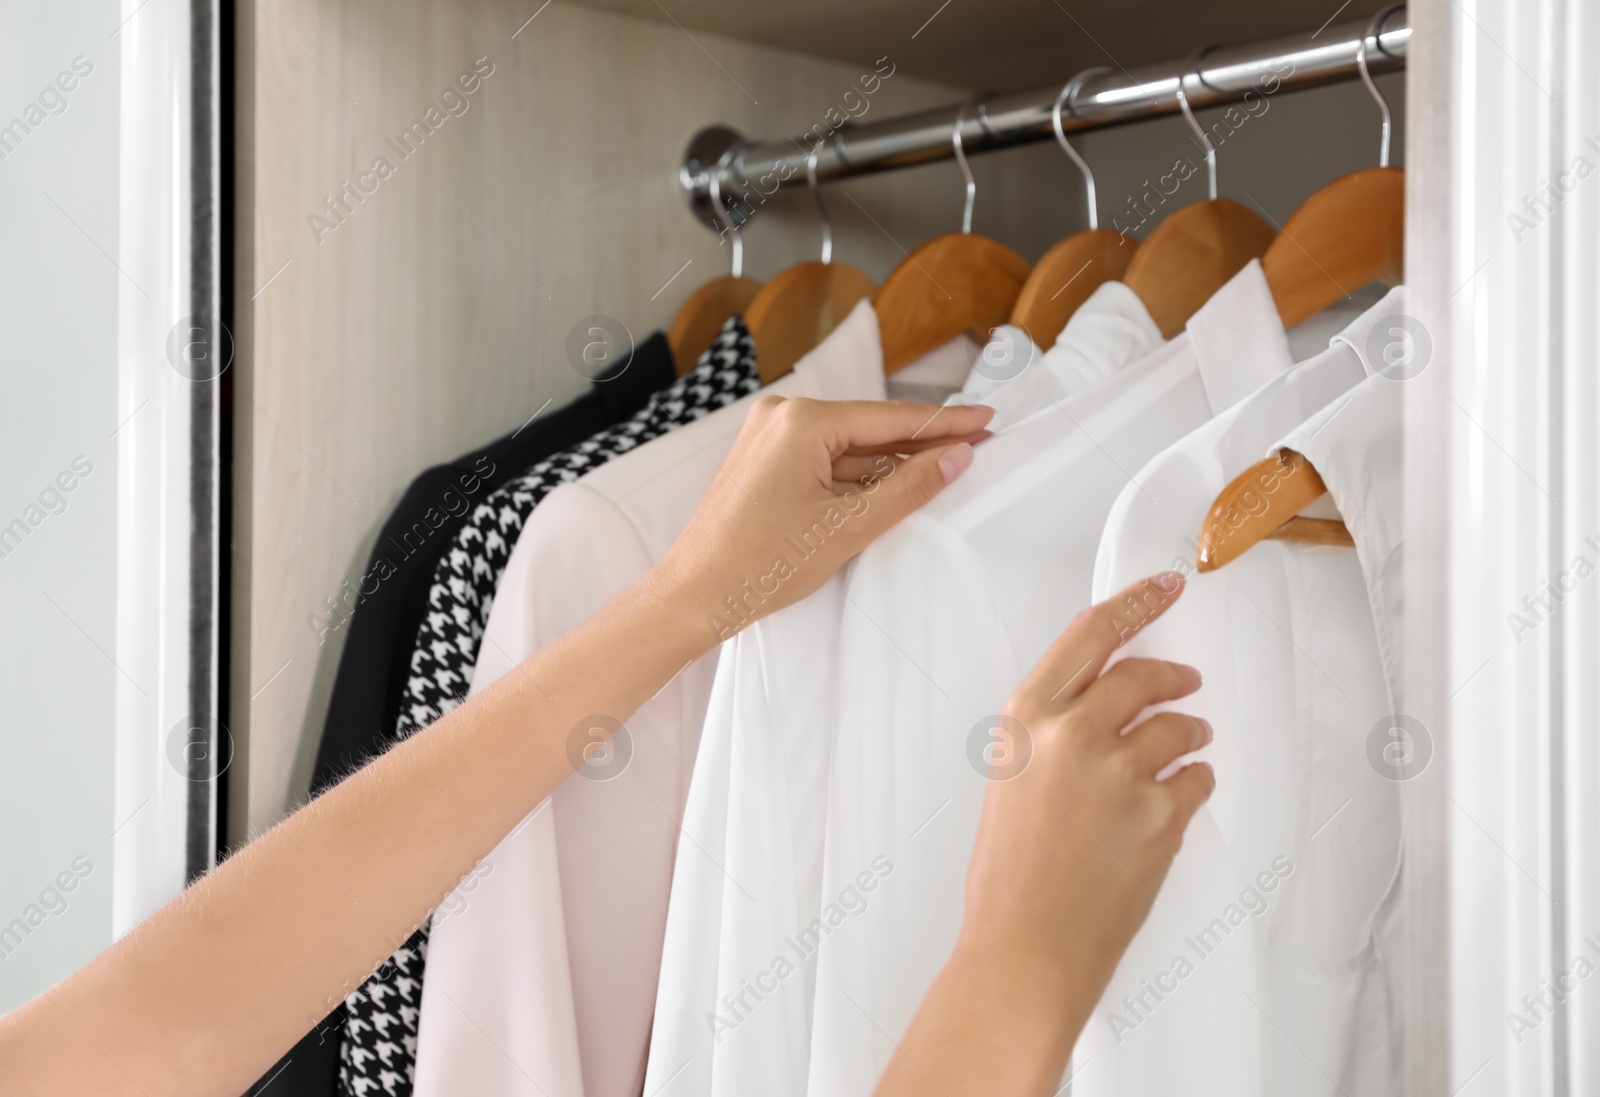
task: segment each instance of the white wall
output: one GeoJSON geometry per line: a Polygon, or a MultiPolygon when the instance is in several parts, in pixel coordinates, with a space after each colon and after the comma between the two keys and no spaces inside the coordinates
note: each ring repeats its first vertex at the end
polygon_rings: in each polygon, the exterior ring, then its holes
{"type": "Polygon", "coordinates": [[[0,132],[0,424],[0,528],[19,520],[29,529],[19,543],[0,539],[0,885],[0,1012],[30,998],[86,961],[110,941],[113,738],[115,560],[117,297],[121,276],[117,268],[118,41],[112,35],[121,19],[116,0],[55,3],[35,2],[0,6],[0,128],[19,118],[38,122],[16,143],[0,132]],[[46,89],[81,56],[60,100],[46,89]]]}

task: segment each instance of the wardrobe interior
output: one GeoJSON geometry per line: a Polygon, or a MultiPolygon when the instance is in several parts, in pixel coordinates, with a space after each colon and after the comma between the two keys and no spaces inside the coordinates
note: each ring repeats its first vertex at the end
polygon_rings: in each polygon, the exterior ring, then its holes
{"type": "MultiPolygon", "coordinates": [[[[690,292],[730,270],[732,248],[690,209],[678,174],[688,144],[702,128],[722,123],[754,142],[837,130],[937,107],[973,109],[991,95],[1062,86],[1083,70],[1179,61],[1207,46],[1241,44],[1369,20],[1383,5],[1355,0],[1336,11],[1325,3],[993,2],[776,3],[526,0],[400,1],[381,5],[285,0],[241,9],[238,28],[236,344],[230,727],[236,746],[225,840],[235,847],[305,800],[348,619],[382,523],[412,478],[571,400],[591,384],[569,361],[567,338],[577,321],[597,314],[620,319],[636,341],[668,326],[690,292]],[[436,124],[421,142],[408,127],[432,107],[436,124]]],[[[1216,106],[1196,113],[1216,136],[1217,191],[1281,225],[1310,194],[1337,177],[1379,162],[1381,112],[1361,82],[1347,80],[1261,99],[1249,114],[1216,106]]],[[[960,228],[965,191],[958,165],[947,159],[823,184],[836,257],[879,282],[919,243],[960,228]]],[[[1204,155],[1179,115],[1074,134],[1073,144],[1095,174],[1100,225],[1142,238],[1172,210],[1204,196],[1204,155]],[[1183,158],[1201,167],[1193,190],[1165,202],[1156,185],[1183,158]]],[[[973,155],[973,227],[1034,261],[1059,239],[1088,226],[1083,178],[1059,146],[1049,140],[973,155]]],[[[765,198],[742,232],[744,273],[760,281],[819,253],[823,231],[814,201],[801,186],[765,198]]],[[[1405,75],[1376,76],[1393,116],[1391,165],[1405,164],[1405,75]]]]}

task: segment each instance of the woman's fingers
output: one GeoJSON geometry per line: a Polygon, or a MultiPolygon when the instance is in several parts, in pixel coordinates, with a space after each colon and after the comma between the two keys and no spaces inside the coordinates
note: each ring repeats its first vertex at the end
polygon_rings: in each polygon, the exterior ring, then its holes
{"type": "Polygon", "coordinates": [[[881,477],[873,488],[872,505],[863,512],[861,547],[928,501],[970,466],[973,460],[973,451],[970,445],[958,443],[917,453],[896,462],[893,475],[881,477]]]}
{"type": "Polygon", "coordinates": [[[1172,797],[1176,809],[1174,824],[1182,831],[1194,814],[1212,795],[1216,783],[1214,771],[1208,763],[1196,762],[1188,765],[1160,784],[1172,797]]]}
{"type": "Polygon", "coordinates": [[[1198,671],[1186,665],[1157,659],[1127,658],[1110,667],[1081,699],[1085,714],[1098,726],[1112,732],[1119,732],[1149,706],[1179,699],[1195,692],[1202,685],[1198,671]]]}
{"type": "MultiPolygon", "coordinates": [[[[821,421],[831,454],[838,456],[848,453],[889,452],[909,452],[905,447],[919,443],[948,444],[975,436],[986,427],[993,416],[993,409],[979,405],[930,405],[893,401],[841,401],[828,403],[821,421]]],[[[791,414],[803,416],[820,414],[816,402],[797,399],[789,402],[795,407],[791,414]]]]}
{"type": "Polygon", "coordinates": [[[1131,585],[1115,596],[1080,613],[1052,645],[1031,673],[1019,694],[1042,694],[1053,704],[1066,705],[1096,681],[1113,652],[1140,628],[1162,615],[1183,592],[1183,579],[1177,572],[1165,572],[1131,585]]]}
{"type": "Polygon", "coordinates": [[[992,436],[993,432],[983,429],[963,436],[951,437],[920,438],[866,446],[854,446],[845,452],[849,455],[883,455],[913,454],[924,450],[963,442],[974,445],[992,436]]]}
{"type": "Polygon", "coordinates": [[[1211,741],[1212,731],[1208,721],[1181,713],[1167,712],[1156,715],[1140,724],[1129,732],[1120,748],[1130,752],[1137,761],[1138,771],[1153,777],[1177,759],[1203,747],[1211,741]]]}
{"type": "Polygon", "coordinates": [[[891,477],[897,468],[900,459],[890,455],[860,456],[849,455],[837,458],[832,465],[832,477],[837,489],[852,488],[859,490],[876,480],[891,477]]]}

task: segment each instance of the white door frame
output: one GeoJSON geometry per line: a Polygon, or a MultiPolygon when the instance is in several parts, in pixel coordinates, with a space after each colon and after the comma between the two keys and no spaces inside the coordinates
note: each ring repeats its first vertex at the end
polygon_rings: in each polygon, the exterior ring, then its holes
{"type": "Polygon", "coordinates": [[[221,435],[219,413],[223,383],[217,372],[231,353],[231,340],[222,324],[220,146],[221,21],[217,0],[123,0],[119,42],[121,70],[118,261],[139,283],[122,282],[118,324],[117,663],[123,669],[117,692],[115,817],[121,821],[113,839],[113,934],[121,936],[216,862],[218,776],[232,749],[219,717],[221,435]]]}
{"type": "Polygon", "coordinates": [[[1600,44],[1600,10],[1586,0],[1416,0],[1408,84],[1408,283],[1437,360],[1408,391],[1406,469],[1408,506],[1406,707],[1431,731],[1432,765],[1406,789],[1406,1093],[1442,1097],[1500,1094],[1552,1097],[1600,1092],[1600,800],[1594,789],[1600,770],[1600,348],[1600,79],[1592,59],[1600,44]],[[1578,975],[1580,955],[1597,970],[1578,975]]]}

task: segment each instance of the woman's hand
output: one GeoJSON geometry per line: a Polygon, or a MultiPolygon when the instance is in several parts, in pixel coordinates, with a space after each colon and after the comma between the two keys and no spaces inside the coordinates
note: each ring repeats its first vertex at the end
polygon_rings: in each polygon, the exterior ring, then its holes
{"type": "Polygon", "coordinates": [[[1174,572],[1151,578],[1082,613],[1063,633],[1008,702],[1006,710],[1033,751],[1027,768],[1013,780],[994,782],[987,795],[969,879],[964,931],[970,938],[1006,937],[1009,949],[1055,968],[1078,967],[1074,982],[1091,975],[1096,998],[1146,915],[1178,850],[1189,819],[1211,793],[1215,781],[1209,764],[1191,763],[1163,782],[1155,778],[1173,761],[1210,743],[1212,732],[1208,722],[1176,712],[1160,712],[1125,731],[1147,706],[1181,699],[1201,688],[1200,676],[1191,666],[1153,659],[1129,658],[1101,672],[1126,636],[1119,635],[1118,614],[1131,596],[1158,616],[1182,593],[1182,579],[1174,572]]]}
{"type": "Polygon", "coordinates": [[[684,533],[649,578],[648,584],[662,593],[689,599],[708,620],[712,642],[722,641],[755,620],[808,595],[884,531],[931,498],[972,463],[971,442],[983,439],[993,411],[981,406],[935,406],[895,402],[825,402],[768,396],[757,399],[732,451],[684,533]]]}
{"type": "Polygon", "coordinates": [[[1083,612],[1057,640],[1005,706],[1011,750],[1032,752],[1022,773],[990,784],[969,872],[963,932],[949,962],[930,991],[878,1090],[879,1097],[913,1094],[1054,1094],[1079,1033],[1153,902],[1192,816],[1211,794],[1215,779],[1207,763],[1188,764],[1163,781],[1156,777],[1177,759],[1211,742],[1211,727],[1202,720],[1168,711],[1134,724],[1146,707],[1191,695],[1202,685],[1194,668],[1158,660],[1126,659],[1104,669],[1128,633],[1118,625],[1135,603],[1145,624],[1161,615],[1182,593],[1182,577],[1165,572],[1083,612]]]}

